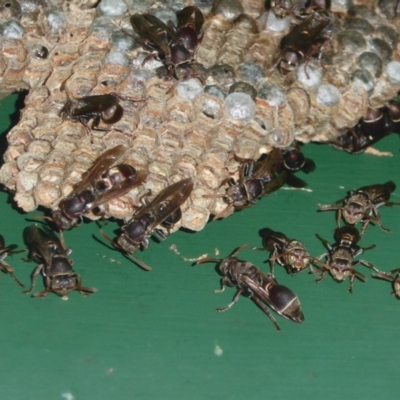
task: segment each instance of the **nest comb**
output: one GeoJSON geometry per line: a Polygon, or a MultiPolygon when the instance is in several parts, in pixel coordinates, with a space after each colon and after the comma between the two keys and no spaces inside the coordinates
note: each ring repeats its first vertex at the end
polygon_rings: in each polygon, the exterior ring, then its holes
{"type": "Polygon", "coordinates": [[[149,189],[156,193],[169,184],[190,176],[195,180],[194,190],[183,208],[183,218],[178,225],[194,231],[203,229],[211,214],[218,214],[227,207],[223,199],[203,197],[226,190],[220,184],[239,169],[232,155],[255,159],[273,147],[287,147],[294,141],[326,141],[342,134],[342,129],[354,126],[370,107],[381,107],[400,90],[400,48],[398,43],[400,19],[391,1],[360,1],[347,10],[340,1],[333,1],[332,9],[338,14],[338,21],[323,52],[322,61],[312,60],[284,77],[274,66],[282,37],[290,31],[290,17],[280,20],[271,12],[265,12],[263,0],[223,0],[202,8],[206,2],[188,1],[165,5],[147,2],[103,1],[99,3],[78,0],[65,2],[50,0],[33,4],[8,0],[9,7],[0,7],[0,97],[21,90],[28,90],[20,122],[7,134],[8,146],[0,173],[0,182],[13,192],[16,203],[26,212],[41,206],[54,210],[61,199],[67,196],[96,158],[106,149],[121,144],[131,148],[124,162],[149,172],[145,184],[109,204],[108,217],[127,218],[134,212],[140,191],[149,189]],[[135,36],[129,21],[133,13],[149,12],[166,21],[176,18],[175,11],[187,5],[199,6],[206,18],[203,39],[195,57],[208,71],[205,86],[196,79],[178,82],[159,76],[155,70],[163,64],[155,60],[143,61],[148,55],[135,36]],[[90,136],[82,124],[61,119],[60,112],[67,99],[115,92],[141,101],[122,101],[124,117],[107,131],[93,131],[90,136]],[[239,111],[230,102],[238,93],[246,98],[246,106],[239,111]],[[231,95],[232,87],[239,88],[231,95]]]}

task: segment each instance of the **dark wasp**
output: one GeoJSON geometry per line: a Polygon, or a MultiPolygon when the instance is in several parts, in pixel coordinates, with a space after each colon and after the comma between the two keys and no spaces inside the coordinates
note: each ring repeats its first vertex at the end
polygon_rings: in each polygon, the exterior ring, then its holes
{"type": "Polygon", "coordinates": [[[365,116],[357,124],[353,129],[347,129],[346,133],[328,142],[336,148],[347,152],[351,154],[356,154],[363,153],[366,149],[385,137],[391,132],[391,128],[390,117],[386,108],[373,109],[369,108],[365,116]]]}
{"type": "Polygon", "coordinates": [[[81,222],[84,215],[90,212],[100,215],[102,215],[101,206],[114,198],[120,197],[144,182],[147,174],[142,171],[138,171],[132,166],[128,164],[117,164],[121,157],[126,154],[128,149],[124,145],[119,145],[105,151],[95,160],[93,164],[85,174],[82,180],[66,198],[59,202],[58,209],[52,212],[52,219],[60,229],[69,229],[81,222]]]}
{"type": "MultiPolygon", "coordinates": [[[[146,13],[142,14],[134,14],[130,19],[131,25],[140,38],[142,46],[146,49],[153,52],[149,57],[155,57],[161,60],[166,67],[170,75],[174,74],[179,79],[181,78],[186,79],[192,76],[201,78],[197,71],[199,70],[195,61],[195,55],[197,48],[201,41],[203,36],[201,31],[204,21],[203,15],[197,7],[193,6],[188,6],[176,13],[178,22],[176,27],[170,20],[167,25],[154,15],[146,13]]],[[[148,61],[148,56],[144,61],[148,61]]]]}
{"type": "Polygon", "coordinates": [[[17,247],[17,245],[10,245],[6,247],[5,245],[5,241],[2,235],[0,235],[0,270],[4,271],[4,272],[9,274],[12,279],[21,287],[25,287],[24,286],[16,277],[14,273],[14,269],[5,261],[5,258],[9,255],[10,255],[21,252],[22,251],[14,251],[17,247]]]}
{"type": "Polygon", "coordinates": [[[280,53],[276,64],[280,72],[285,75],[294,70],[305,60],[304,68],[307,76],[306,67],[312,56],[318,52],[320,52],[322,47],[328,39],[323,36],[323,31],[330,24],[330,20],[327,18],[316,18],[314,13],[312,14],[303,21],[294,27],[287,35],[283,37],[280,43],[280,53]]]}
{"type": "Polygon", "coordinates": [[[192,178],[188,178],[168,186],[164,189],[150,202],[146,195],[141,198],[144,204],[121,229],[122,233],[117,239],[111,240],[102,232],[103,237],[111,242],[114,247],[128,256],[143,269],[148,270],[152,269],[141,261],[133,256],[136,251],[142,247],[147,250],[149,243],[149,239],[154,233],[162,240],[166,239],[168,232],[172,226],[178,222],[182,218],[181,206],[189,197],[194,185],[192,178]]]}
{"type": "Polygon", "coordinates": [[[232,178],[226,179],[219,185],[229,184],[225,194],[207,195],[203,197],[212,198],[223,198],[228,205],[226,209],[213,218],[218,219],[227,216],[231,209],[240,210],[249,207],[257,202],[258,199],[275,191],[282,187],[285,183],[293,187],[300,188],[308,185],[303,180],[295,176],[294,173],[301,170],[307,174],[315,169],[315,164],[311,159],[305,158],[302,152],[297,147],[292,147],[285,149],[273,148],[268,154],[264,154],[256,161],[249,159],[244,159],[234,155],[235,160],[241,164],[238,181],[232,178]]]}
{"type": "Polygon", "coordinates": [[[63,119],[81,123],[86,129],[105,131],[110,129],[104,127],[100,127],[100,123],[102,122],[107,125],[114,124],[121,120],[123,113],[123,108],[120,104],[120,101],[132,101],[136,102],[141,100],[132,99],[122,94],[114,93],[88,96],[76,99],[68,99],[67,101],[61,110],[60,114],[63,119]],[[90,120],[93,123],[89,126],[90,120]]]}
{"type": "Polygon", "coordinates": [[[278,324],[268,308],[270,308],[284,318],[294,322],[300,323],[304,321],[304,316],[302,311],[300,302],[296,294],[286,287],[278,284],[272,274],[265,274],[255,266],[249,262],[240,260],[235,256],[247,245],[243,245],[237,249],[228,257],[224,259],[218,258],[204,258],[197,261],[196,264],[211,262],[215,262],[219,263],[219,270],[223,277],[221,281],[221,289],[214,292],[219,293],[225,291],[225,286],[236,287],[237,290],[231,303],[225,307],[216,309],[217,312],[224,312],[231,308],[239,299],[241,295],[245,295],[252,299],[258,306],[271,320],[277,330],[281,330],[278,324]]]}
{"type": "Polygon", "coordinates": [[[332,246],[327,240],[321,238],[317,233],[316,236],[324,245],[328,251],[317,258],[313,260],[323,266],[317,269],[311,268],[312,272],[318,276],[318,272],[323,272],[315,282],[318,282],[325,278],[328,272],[329,272],[335,281],[340,282],[344,281],[348,277],[350,277],[349,293],[353,293],[353,285],[356,277],[363,281],[366,281],[366,277],[355,269],[357,265],[361,264],[380,273],[372,264],[364,260],[353,261],[354,259],[364,251],[375,248],[375,244],[367,248],[363,248],[357,245],[361,237],[358,231],[354,226],[347,225],[336,229],[334,236],[335,242],[332,246]],[[325,257],[325,262],[321,261],[325,257]]]}
{"type": "Polygon", "coordinates": [[[47,227],[40,228],[36,225],[32,225],[24,229],[23,234],[24,241],[28,248],[29,254],[28,259],[39,264],[32,273],[31,280],[31,287],[23,293],[28,294],[32,292],[35,286],[35,281],[38,275],[42,273],[44,280],[45,290],[33,294],[33,297],[43,297],[52,292],[66,299],[70,291],[78,290],[80,294],[85,295],[93,293],[98,289],[82,286],[80,275],[75,272],[72,268],[73,260],[69,259],[68,257],[72,251],[71,249],[66,249],[63,244],[53,232],[47,227]]]}
{"type": "Polygon", "coordinates": [[[395,182],[389,181],[384,184],[376,184],[349,191],[347,197],[329,205],[318,205],[321,211],[333,210],[337,210],[337,226],[340,226],[341,217],[347,224],[354,225],[360,222],[363,224],[361,231],[361,235],[362,235],[370,222],[377,224],[383,231],[389,232],[390,230],[382,226],[379,213],[378,208],[384,205],[392,206],[393,205],[399,205],[400,203],[389,202],[390,195],[396,188],[395,182]]]}
{"type": "Polygon", "coordinates": [[[282,266],[292,275],[303,270],[310,268],[311,257],[303,243],[297,240],[287,238],[287,236],[280,232],[274,231],[269,228],[264,228],[259,231],[262,241],[263,248],[252,248],[258,250],[266,250],[272,252],[268,261],[270,265],[271,273],[274,276],[274,268],[275,262],[282,266]]]}
{"type": "Polygon", "coordinates": [[[277,173],[277,166],[281,166],[282,160],[282,154],[280,149],[274,148],[270,153],[263,155],[257,161],[239,158],[235,154],[236,161],[240,162],[241,166],[239,172],[239,180],[237,181],[232,178],[227,179],[222,182],[221,186],[227,183],[228,187],[224,194],[204,195],[207,198],[223,198],[228,205],[226,209],[214,217],[215,220],[227,216],[232,209],[239,210],[249,207],[254,204],[262,196],[267,195],[280,188],[286,183],[288,175],[288,171],[282,170],[278,167],[279,173],[277,173]]]}

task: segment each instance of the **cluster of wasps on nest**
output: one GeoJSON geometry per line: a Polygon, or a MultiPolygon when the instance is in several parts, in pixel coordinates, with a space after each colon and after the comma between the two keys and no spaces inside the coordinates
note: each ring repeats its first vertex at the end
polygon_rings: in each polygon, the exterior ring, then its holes
{"type": "MultiPolygon", "coordinates": [[[[303,323],[304,317],[298,296],[285,286],[279,284],[274,276],[275,261],[292,274],[308,269],[321,281],[329,272],[337,282],[350,277],[350,293],[356,278],[366,280],[354,267],[361,264],[375,271],[374,277],[393,281],[396,293],[400,297],[400,268],[387,273],[380,271],[367,261],[354,259],[364,251],[373,247],[363,248],[357,245],[370,221],[382,227],[377,208],[383,205],[394,205],[388,200],[395,187],[393,182],[363,187],[349,193],[348,197],[330,205],[320,206],[321,210],[337,210],[338,227],[334,234],[335,243],[331,244],[317,235],[328,251],[317,258],[311,257],[303,244],[269,228],[260,230],[264,249],[272,252],[269,260],[271,272],[266,274],[249,262],[240,260],[235,256],[246,246],[241,246],[225,259],[209,258],[198,259],[197,263],[218,262],[222,277],[221,292],[226,285],[238,288],[232,301],[228,306],[216,310],[227,311],[243,295],[250,297],[272,321],[277,330],[281,330],[270,310],[291,321],[303,323]],[[360,234],[354,226],[358,222],[364,223],[360,234]],[[339,228],[340,218],[345,219],[346,225],[339,228]]],[[[45,289],[32,295],[41,298],[52,292],[64,298],[74,289],[86,296],[98,289],[82,286],[81,276],[72,269],[73,262],[69,257],[71,250],[66,248],[61,231],[80,225],[85,215],[106,216],[107,202],[141,186],[145,181],[148,173],[121,161],[129,149],[120,145],[102,152],[72,191],[46,219],[60,230],[61,239],[49,228],[32,225],[24,229],[23,236],[29,252],[28,258],[38,264],[32,274],[30,288],[24,293],[33,293],[36,279],[41,273],[44,279],[45,289]]],[[[131,25],[140,38],[141,45],[152,53],[142,63],[155,58],[163,62],[167,78],[179,81],[196,77],[204,84],[204,67],[196,61],[196,51],[202,39],[203,15],[197,7],[189,6],[176,13],[177,24],[163,22],[152,14],[133,14],[130,19],[131,25]]],[[[227,208],[212,218],[217,219],[229,215],[232,210],[239,210],[252,206],[259,199],[277,190],[286,184],[299,189],[307,184],[295,175],[298,170],[308,173],[315,169],[315,163],[304,156],[297,142],[284,149],[274,148],[256,160],[245,159],[232,155],[240,166],[238,177],[224,180],[219,187],[228,186],[224,194],[204,195],[209,198],[222,196],[227,208]]],[[[182,218],[182,205],[189,199],[195,183],[190,176],[168,186],[155,195],[149,191],[140,192],[138,201],[140,205],[128,221],[121,227],[119,237],[110,239],[105,232],[101,231],[103,238],[146,271],[152,269],[133,255],[138,249],[147,249],[152,234],[164,240],[174,225],[182,218]]],[[[267,11],[292,16],[297,23],[280,42],[280,52],[274,66],[284,75],[291,72],[304,62],[306,74],[309,60],[320,53],[327,40],[324,33],[334,21],[329,9],[330,1],[310,0],[302,7],[291,2],[289,7],[284,0],[273,2],[269,0],[266,4],[267,11]]],[[[394,98],[385,108],[371,109],[357,125],[329,143],[352,154],[358,154],[400,126],[400,102],[394,98]]],[[[68,100],[61,111],[62,118],[83,124],[89,132],[117,122],[122,118],[123,110],[120,101],[138,101],[117,93],[68,100]]],[[[4,261],[5,257],[16,252],[16,245],[6,246],[0,235],[0,268],[22,287],[11,266],[4,261]]]]}

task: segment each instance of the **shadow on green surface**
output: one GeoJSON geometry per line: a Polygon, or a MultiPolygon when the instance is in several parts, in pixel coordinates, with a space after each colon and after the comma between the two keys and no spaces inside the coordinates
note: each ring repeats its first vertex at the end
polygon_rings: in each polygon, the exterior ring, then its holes
{"type": "Polygon", "coordinates": [[[20,118],[21,111],[24,107],[24,102],[27,95],[29,91],[22,91],[22,92],[14,94],[2,101],[2,111],[4,110],[2,117],[4,120],[4,115],[8,115],[9,120],[9,124],[5,129],[0,132],[0,166],[4,165],[3,164],[4,155],[8,145],[7,140],[7,135],[10,130],[19,122],[20,118]]]}
{"type": "MultiPolygon", "coordinates": [[[[5,99],[1,100],[1,109],[2,111],[1,116],[0,147],[0,168],[4,162],[4,155],[7,149],[8,145],[7,139],[7,135],[13,127],[17,125],[20,119],[21,111],[25,105],[25,98],[29,91],[22,91],[22,92],[13,94],[5,99]]],[[[19,209],[13,200],[10,192],[2,187],[1,190],[8,194],[6,202],[13,210],[18,212],[21,216],[25,214],[19,209]]]]}

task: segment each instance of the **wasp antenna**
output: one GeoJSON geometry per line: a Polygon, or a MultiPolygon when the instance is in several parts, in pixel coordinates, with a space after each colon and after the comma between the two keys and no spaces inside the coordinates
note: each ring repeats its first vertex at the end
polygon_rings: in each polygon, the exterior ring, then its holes
{"type": "Polygon", "coordinates": [[[223,260],[222,258],[203,258],[201,259],[196,261],[194,265],[203,264],[201,263],[215,262],[219,262],[223,260]]]}
{"type": "Polygon", "coordinates": [[[33,215],[33,218],[39,220],[44,220],[42,219],[49,221],[53,223],[55,222],[53,218],[46,216],[39,215],[35,215],[34,217],[33,215]]]}
{"type": "Polygon", "coordinates": [[[244,244],[242,245],[233,251],[229,256],[229,257],[233,257],[245,248],[249,246],[246,244],[244,244]]]}

